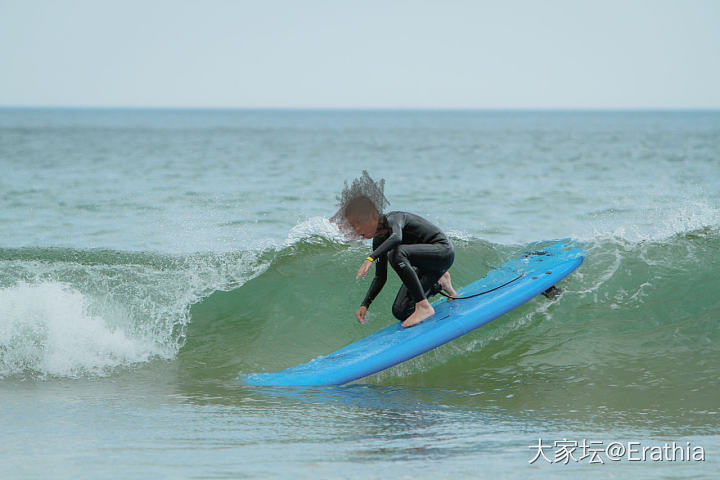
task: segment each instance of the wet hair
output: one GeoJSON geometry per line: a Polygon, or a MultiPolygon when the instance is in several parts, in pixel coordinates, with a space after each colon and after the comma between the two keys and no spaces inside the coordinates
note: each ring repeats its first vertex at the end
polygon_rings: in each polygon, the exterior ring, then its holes
{"type": "Polygon", "coordinates": [[[338,211],[329,219],[337,223],[340,229],[347,232],[353,230],[347,222],[348,217],[359,218],[367,218],[370,214],[377,213],[382,219],[382,213],[387,205],[390,203],[384,195],[384,186],[385,180],[381,179],[376,182],[371,178],[366,170],[363,170],[361,176],[354,179],[350,185],[345,180],[345,186],[340,195],[336,197],[338,201],[338,211]]]}
{"type": "Polygon", "coordinates": [[[380,214],[370,198],[363,196],[358,196],[350,200],[345,207],[344,212],[343,212],[346,219],[365,219],[374,214],[380,214]]]}

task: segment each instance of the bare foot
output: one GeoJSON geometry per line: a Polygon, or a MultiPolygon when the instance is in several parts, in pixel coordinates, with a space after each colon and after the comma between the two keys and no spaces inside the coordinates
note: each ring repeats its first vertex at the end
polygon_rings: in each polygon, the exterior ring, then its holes
{"type": "Polygon", "coordinates": [[[451,278],[449,272],[445,272],[442,277],[438,281],[438,282],[442,288],[449,296],[447,301],[451,301],[457,296],[457,292],[454,289],[451,283],[451,278]]]}
{"type": "Polygon", "coordinates": [[[425,299],[420,302],[416,303],[415,310],[406,320],[402,322],[402,327],[410,327],[418,324],[430,317],[435,313],[434,309],[427,299],[425,299]]]}

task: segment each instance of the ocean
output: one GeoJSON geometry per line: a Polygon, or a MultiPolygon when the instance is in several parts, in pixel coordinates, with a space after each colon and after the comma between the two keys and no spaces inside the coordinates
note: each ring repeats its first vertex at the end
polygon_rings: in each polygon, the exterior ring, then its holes
{"type": "Polygon", "coordinates": [[[0,475],[4,479],[131,479],[304,478],[393,479],[718,478],[720,458],[720,111],[399,111],[43,109],[4,108],[0,112],[0,475]],[[457,251],[451,272],[456,288],[466,285],[513,258],[534,242],[571,236],[587,255],[582,267],[559,284],[563,294],[553,300],[540,297],[449,344],[378,374],[341,387],[249,387],[238,380],[238,374],[281,369],[323,355],[395,322],[389,309],[401,283],[393,271],[362,326],[353,317],[372,278],[354,279],[371,242],[346,242],[328,218],[336,209],[336,194],[364,169],[374,178],[383,178],[390,209],[418,213],[447,232],[457,251]]]}

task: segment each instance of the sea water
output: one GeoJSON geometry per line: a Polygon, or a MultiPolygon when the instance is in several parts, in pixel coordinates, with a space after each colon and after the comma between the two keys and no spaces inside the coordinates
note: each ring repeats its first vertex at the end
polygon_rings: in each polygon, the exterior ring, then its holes
{"type": "Polygon", "coordinates": [[[0,113],[0,473],[1,479],[286,478],[715,478],[720,463],[720,112],[575,112],[269,111],[2,109],[0,113]],[[390,307],[401,282],[392,272],[362,326],[353,317],[371,280],[354,276],[370,248],[369,242],[346,242],[327,219],[336,209],[336,194],[364,169],[384,182],[390,210],[407,210],[425,217],[448,233],[457,251],[451,274],[456,287],[466,285],[523,252],[531,242],[572,236],[588,254],[581,268],[558,285],[563,293],[552,301],[541,296],[454,342],[376,375],[342,387],[267,388],[243,386],[237,374],[284,368],[332,351],[394,322],[390,307]],[[657,460],[657,448],[674,454],[657,460]]]}

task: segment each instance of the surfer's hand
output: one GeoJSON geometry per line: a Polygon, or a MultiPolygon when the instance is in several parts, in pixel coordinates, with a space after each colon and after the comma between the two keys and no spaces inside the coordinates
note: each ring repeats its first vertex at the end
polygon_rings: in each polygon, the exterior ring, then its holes
{"type": "Polygon", "coordinates": [[[357,276],[356,274],[356,279],[359,279],[362,275],[362,277],[366,276],[366,275],[372,264],[373,263],[366,259],[358,271],[357,276]]]}
{"type": "Polygon", "coordinates": [[[362,324],[366,324],[365,316],[367,311],[367,307],[363,305],[357,310],[356,315],[358,322],[362,324]]]}

